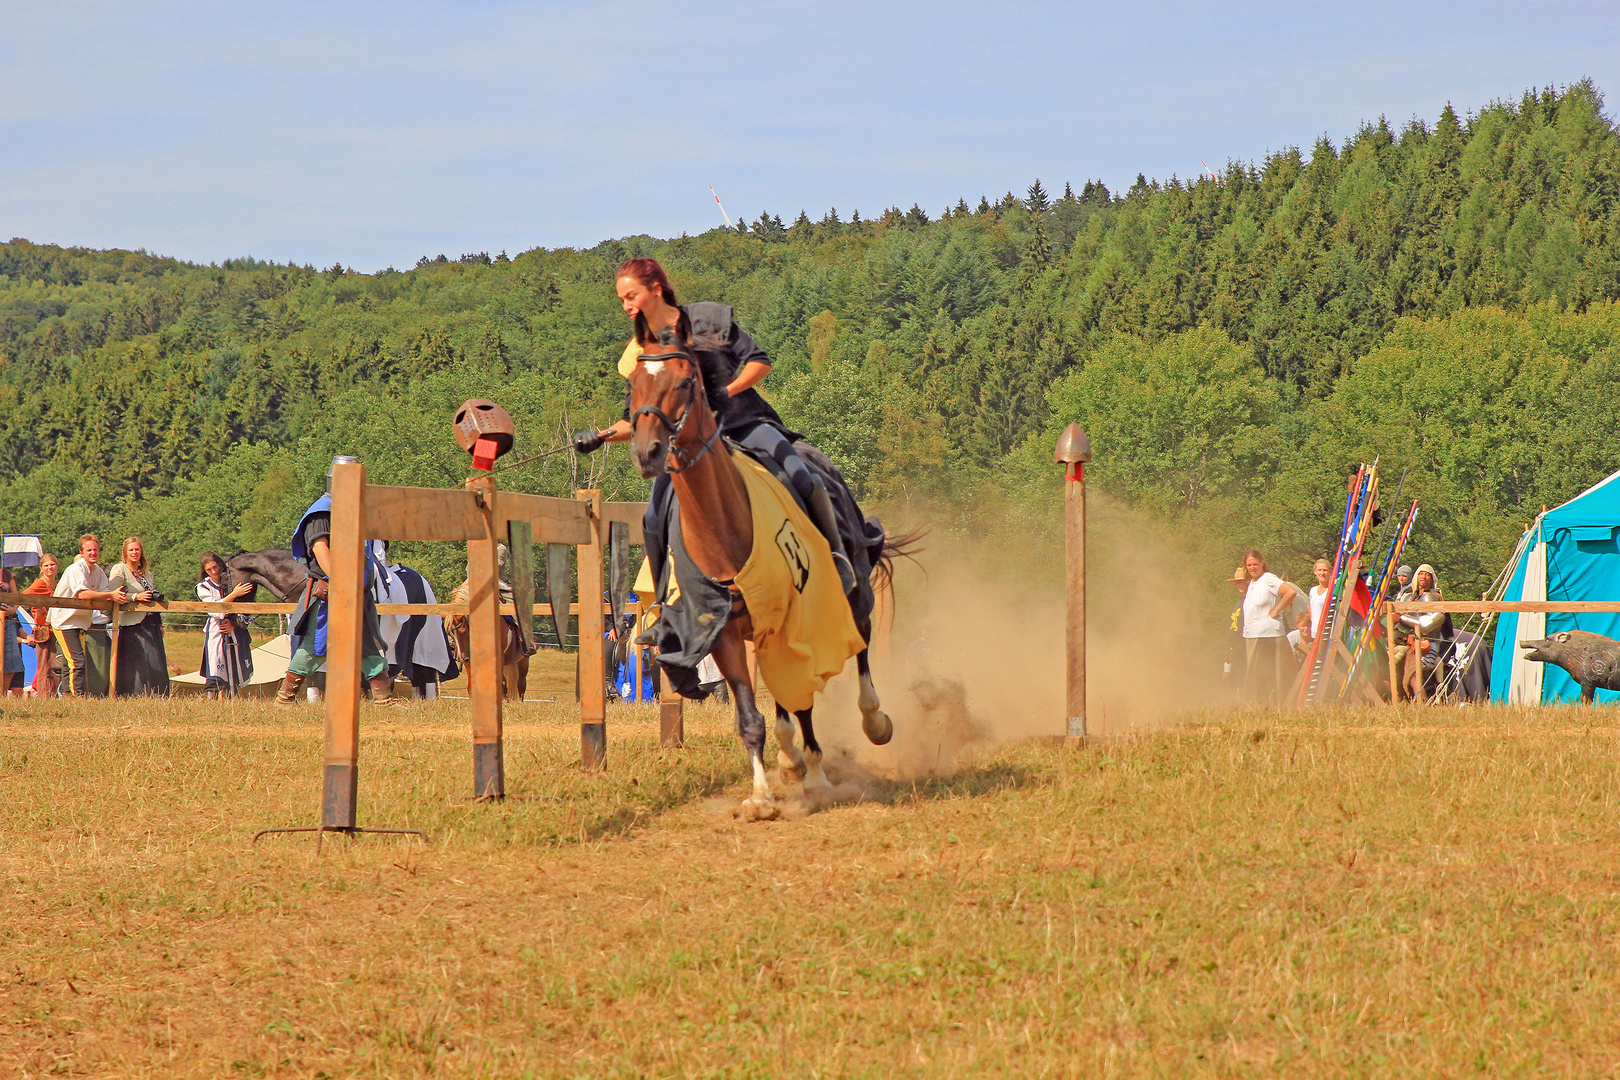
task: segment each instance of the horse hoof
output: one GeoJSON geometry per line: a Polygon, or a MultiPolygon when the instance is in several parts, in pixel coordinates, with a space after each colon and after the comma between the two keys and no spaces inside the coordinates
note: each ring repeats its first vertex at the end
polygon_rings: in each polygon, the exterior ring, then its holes
{"type": "Polygon", "coordinates": [[[778,808],[774,800],[765,800],[750,798],[745,800],[740,804],[735,813],[738,818],[747,822],[770,820],[777,818],[779,813],[778,808]]]}
{"type": "Polygon", "coordinates": [[[870,715],[863,716],[862,725],[863,730],[869,741],[875,745],[884,745],[891,740],[893,733],[893,724],[887,714],[880,711],[870,715]]]}
{"type": "Polygon", "coordinates": [[[802,763],[795,763],[785,754],[778,753],[778,765],[781,779],[784,784],[802,779],[806,774],[806,766],[802,763]]]}

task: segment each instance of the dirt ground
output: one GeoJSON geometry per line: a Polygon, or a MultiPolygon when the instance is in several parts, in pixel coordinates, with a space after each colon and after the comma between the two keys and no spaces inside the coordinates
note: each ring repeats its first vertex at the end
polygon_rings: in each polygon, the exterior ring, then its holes
{"type": "Polygon", "coordinates": [[[746,825],[731,816],[747,776],[727,709],[689,708],[687,749],[659,750],[653,707],[614,708],[606,773],[581,774],[572,704],[530,703],[511,710],[506,804],[472,802],[468,713],[457,701],[364,713],[361,823],[424,829],[429,838],[252,836],[259,826],[310,823],[318,814],[321,713],[252,702],[65,702],[0,705],[0,1076],[385,1076],[1610,1075],[1620,1066],[1620,859],[1612,714],[1595,709],[1192,714],[1165,730],[1070,750],[1027,742],[993,745],[944,704],[905,720],[929,747],[878,754],[847,737],[852,722],[829,715],[827,740],[842,801],[823,808],[789,800],[787,819],[746,825]]]}

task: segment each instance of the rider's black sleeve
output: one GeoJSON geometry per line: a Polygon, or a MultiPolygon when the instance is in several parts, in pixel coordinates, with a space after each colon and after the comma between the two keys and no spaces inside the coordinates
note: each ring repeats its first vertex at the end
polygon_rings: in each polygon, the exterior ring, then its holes
{"type": "Polygon", "coordinates": [[[734,365],[733,374],[741,370],[747,363],[756,361],[770,366],[771,362],[764,349],[745,331],[733,321],[728,346],[732,361],[734,365]]]}

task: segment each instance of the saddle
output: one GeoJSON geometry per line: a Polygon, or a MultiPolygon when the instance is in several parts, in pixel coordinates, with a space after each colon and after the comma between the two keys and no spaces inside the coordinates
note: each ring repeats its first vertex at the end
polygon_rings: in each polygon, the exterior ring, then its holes
{"type": "MultiPolygon", "coordinates": [[[[659,618],[637,642],[658,645],[660,662],[676,691],[697,700],[709,695],[697,668],[712,650],[735,610],[734,596],[739,594],[749,613],[759,669],[776,700],[791,711],[811,708],[814,696],[865,644],[854,615],[855,596],[845,594],[829,549],[805,511],[791,498],[789,486],[746,454],[736,462],[748,491],[753,521],[754,549],[733,582],[718,582],[704,575],[686,552],[674,497],[663,508],[668,531],[664,544],[648,541],[648,567],[660,604],[659,618]]],[[[863,580],[868,613],[872,600],[870,583],[863,580]]]]}

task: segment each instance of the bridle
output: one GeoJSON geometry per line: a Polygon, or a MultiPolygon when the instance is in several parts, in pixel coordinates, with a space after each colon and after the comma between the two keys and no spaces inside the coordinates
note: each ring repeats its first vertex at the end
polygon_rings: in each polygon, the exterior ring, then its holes
{"type": "MultiPolygon", "coordinates": [[[[686,391],[687,400],[678,420],[674,420],[656,405],[648,404],[635,410],[631,418],[632,429],[643,415],[650,415],[657,419],[669,434],[670,453],[680,464],[679,468],[666,464],[666,472],[674,476],[690,468],[717,444],[721,431],[717,417],[714,432],[690,458],[676,442],[693,413],[698,394],[698,374],[695,370],[676,387],[676,392],[686,391]]],[[[695,365],[693,358],[686,352],[672,351],[663,353],[642,355],[637,362],[662,361],[679,358],[695,365]]]]}

